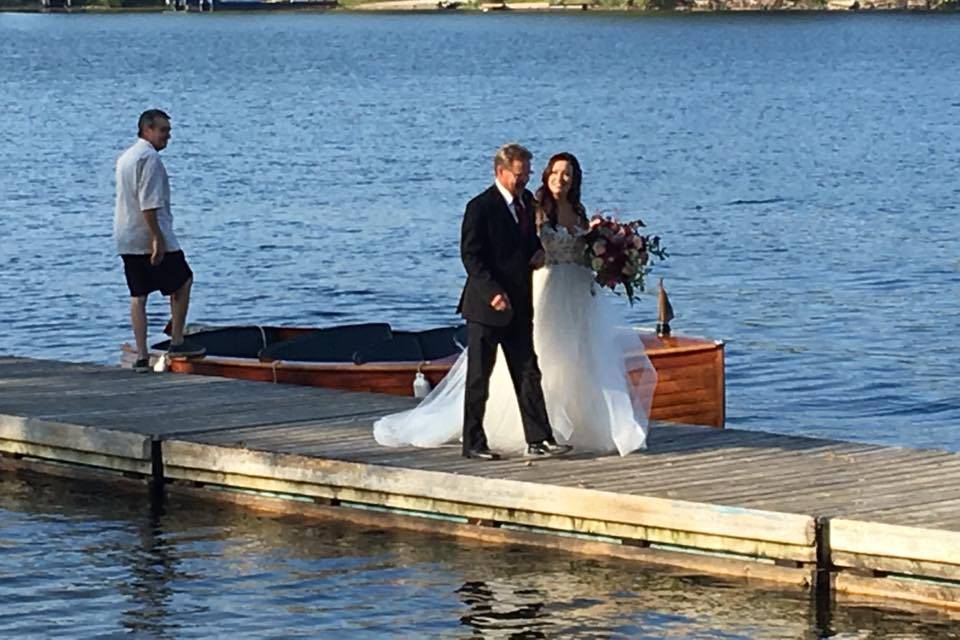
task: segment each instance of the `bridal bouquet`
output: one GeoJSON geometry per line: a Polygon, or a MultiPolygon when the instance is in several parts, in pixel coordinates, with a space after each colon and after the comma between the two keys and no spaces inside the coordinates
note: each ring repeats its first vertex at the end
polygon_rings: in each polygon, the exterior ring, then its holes
{"type": "Polygon", "coordinates": [[[618,284],[622,286],[631,305],[634,301],[636,291],[644,291],[644,277],[652,265],[651,257],[663,260],[669,255],[661,244],[659,236],[641,233],[640,229],[645,226],[642,220],[619,222],[614,217],[604,216],[598,213],[591,220],[584,238],[586,242],[586,259],[595,273],[596,283],[615,291],[618,284]]]}

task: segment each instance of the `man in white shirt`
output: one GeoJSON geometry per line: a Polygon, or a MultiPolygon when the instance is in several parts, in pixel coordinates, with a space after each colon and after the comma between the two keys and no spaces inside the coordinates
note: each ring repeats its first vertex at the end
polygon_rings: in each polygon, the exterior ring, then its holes
{"type": "Polygon", "coordinates": [[[203,356],[205,349],[184,341],[183,333],[193,275],[173,230],[168,175],[158,153],[167,146],[171,133],[170,117],[161,110],[151,109],[141,114],[138,124],[138,140],[118,158],[116,166],[116,201],[114,221],[114,234],[118,251],[123,260],[125,275],[131,297],[130,310],[138,357],[133,369],[138,372],[149,371],[146,306],[148,295],[155,290],[170,298],[171,312],[171,338],[168,354],[175,357],[203,356]]]}

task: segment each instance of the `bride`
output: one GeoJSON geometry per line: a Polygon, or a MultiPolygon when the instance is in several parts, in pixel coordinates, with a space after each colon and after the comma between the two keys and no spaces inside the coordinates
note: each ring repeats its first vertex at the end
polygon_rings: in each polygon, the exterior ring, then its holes
{"type": "MultiPolygon", "coordinates": [[[[612,299],[594,286],[593,273],[585,263],[585,246],[582,237],[588,225],[584,207],[580,201],[582,172],[576,157],[566,152],[551,157],[542,175],[542,183],[537,192],[537,220],[541,242],[546,254],[546,266],[533,272],[534,343],[542,374],[542,386],[549,420],[560,443],[573,445],[575,450],[603,453],[617,451],[621,456],[645,447],[656,373],[646,356],[636,356],[641,339],[624,324],[612,299]],[[634,379],[628,375],[624,354],[630,352],[634,379]]],[[[383,417],[374,424],[374,437],[381,445],[434,447],[459,440],[462,430],[467,355],[465,350],[439,385],[415,409],[383,417]]],[[[483,427],[491,450],[520,454],[526,446],[515,390],[500,351],[492,375],[483,427]]]]}

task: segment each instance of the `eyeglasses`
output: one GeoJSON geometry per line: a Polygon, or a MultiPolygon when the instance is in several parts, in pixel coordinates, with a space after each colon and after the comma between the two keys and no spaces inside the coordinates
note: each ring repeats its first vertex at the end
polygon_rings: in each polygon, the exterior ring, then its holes
{"type": "Polygon", "coordinates": [[[516,171],[508,167],[503,167],[508,171],[514,175],[515,177],[519,178],[523,177],[528,178],[531,176],[531,171],[528,169],[524,170],[516,171]]]}

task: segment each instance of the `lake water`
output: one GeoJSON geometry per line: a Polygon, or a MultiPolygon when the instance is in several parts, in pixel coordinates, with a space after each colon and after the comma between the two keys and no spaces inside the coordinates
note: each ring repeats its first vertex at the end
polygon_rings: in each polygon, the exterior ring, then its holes
{"type": "Polygon", "coordinates": [[[118,493],[115,488],[26,475],[0,475],[0,636],[12,638],[104,638],[125,635],[141,638],[425,638],[709,638],[713,639],[862,638],[924,639],[957,637],[955,622],[932,612],[902,612],[849,603],[818,611],[805,594],[755,589],[738,582],[518,546],[487,546],[418,534],[362,528],[341,523],[260,516],[247,511],[176,498],[162,508],[152,510],[139,495],[118,493]]]}
{"type": "MultiPolygon", "coordinates": [[[[175,223],[196,275],[193,322],[326,324],[377,319],[408,329],[451,323],[463,276],[456,245],[464,203],[491,181],[491,154],[504,140],[519,139],[535,152],[535,173],[553,151],[573,150],[584,165],[587,208],[642,217],[673,254],[660,266],[677,313],[675,331],[726,340],[729,426],[960,451],[960,388],[956,383],[960,291],[960,15],[715,15],[646,17],[621,15],[0,15],[0,353],[115,364],[129,334],[126,289],[111,238],[114,158],[133,140],[138,112],[157,105],[173,115],[174,136],[163,156],[171,175],[175,223]]],[[[96,625],[105,635],[140,626],[147,636],[255,635],[366,629],[370,634],[470,634],[470,602],[504,598],[528,621],[547,606],[551,637],[580,636],[584,619],[601,635],[701,637],[799,637],[820,632],[808,601],[583,559],[430,543],[397,535],[202,513],[155,520],[131,506],[3,478],[0,576],[30,575],[0,584],[0,623],[20,638],[96,625]],[[461,586],[476,583],[495,595],[462,595],[461,586]],[[156,559],[157,547],[170,551],[173,569],[156,559]]],[[[838,614],[850,638],[889,619],[869,607],[865,613],[838,614]]],[[[653,325],[656,299],[648,295],[624,311],[635,324],[653,325]]],[[[167,315],[159,297],[151,303],[151,334],[157,338],[167,315]]],[[[895,618],[905,633],[928,638],[920,620],[895,618]]],[[[510,635],[498,627],[476,632],[489,638],[510,635]]]]}

